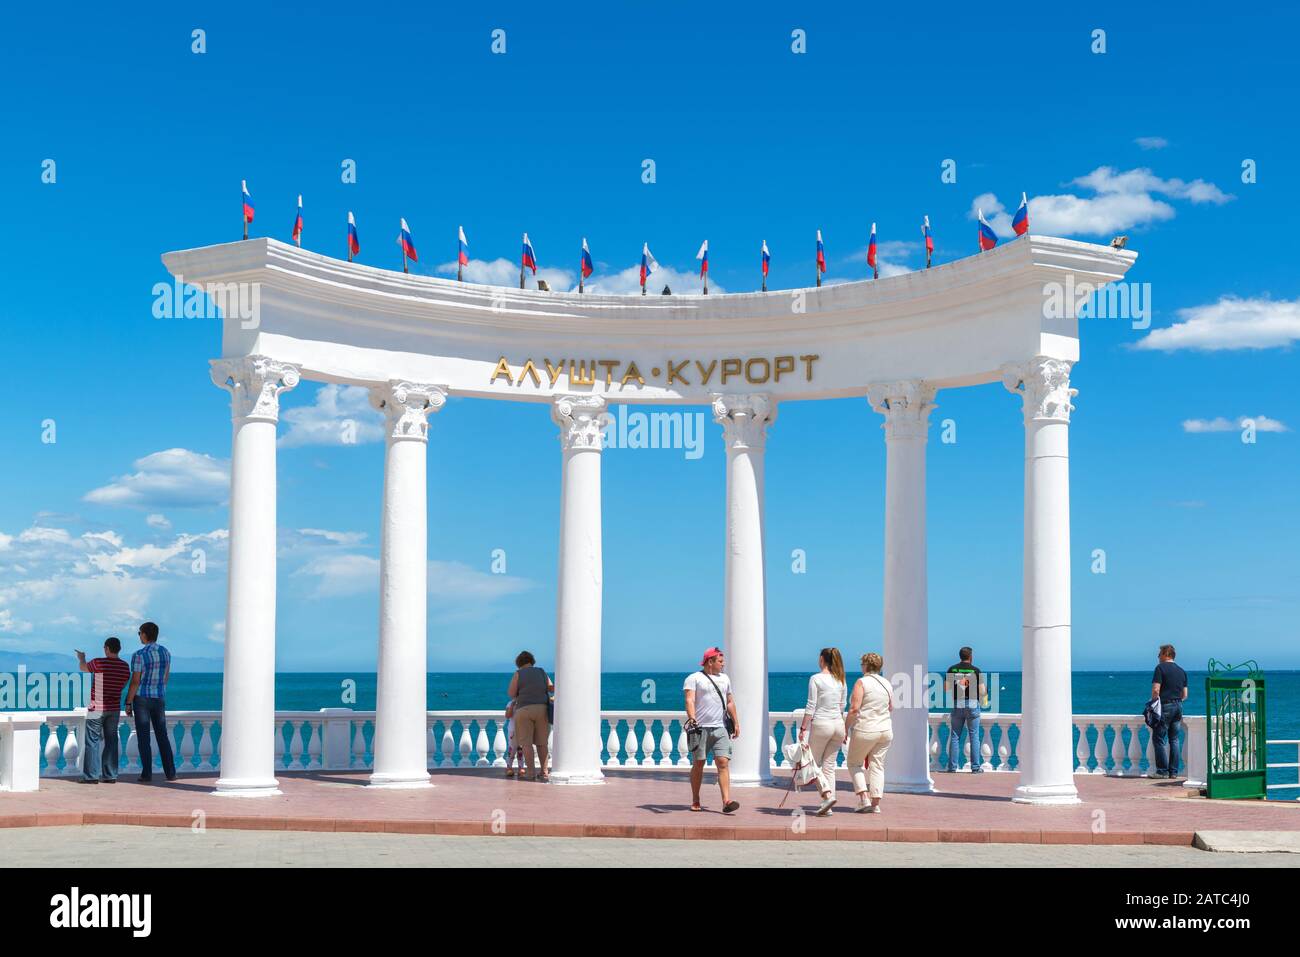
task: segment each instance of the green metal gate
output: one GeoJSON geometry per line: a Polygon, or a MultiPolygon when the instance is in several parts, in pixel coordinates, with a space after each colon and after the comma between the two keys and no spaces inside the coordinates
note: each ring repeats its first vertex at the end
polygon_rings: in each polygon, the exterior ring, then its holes
{"type": "Polygon", "coordinates": [[[1264,677],[1253,660],[1234,666],[1210,659],[1206,681],[1207,723],[1207,797],[1223,799],[1256,798],[1266,798],[1266,698],[1264,677]]]}

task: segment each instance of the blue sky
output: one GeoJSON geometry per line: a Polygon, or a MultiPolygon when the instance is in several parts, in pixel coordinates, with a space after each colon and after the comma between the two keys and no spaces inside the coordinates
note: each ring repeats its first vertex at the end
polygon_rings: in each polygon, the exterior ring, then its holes
{"type": "MultiPolygon", "coordinates": [[[[393,240],[399,215],[409,220],[427,274],[454,260],[457,225],[466,227],[476,277],[512,276],[523,230],[552,278],[571,281],[581,237],[589,238],[603,288],[622,292],[647,240],[675,289],[689,291],[695,250],[708,238],[714,291],[756,289],[759,241],[772,248],[772,288],[809,284],[815,229],[824,231],[832,279],[862,279],[869,223],[878,222],[885,274],[920,267],[919,218],[930,215],[941,262],[974,252],[976,204],[1003,230],[1022,190],[1031,195],[1033,231],[1104,242],[1122,232],[1141,256],[1129,279],[1151,285],[1151,329],[1116,320],[1084,320],[1072,448],[1075,665],[1089,669],[1145,666],[1159,642],[1175,641],[1186,664],[1254,656],[1266,667],[1300,667],[1296,486],[1300,416],[1294,386],[1300,307],[1292,223],[1300,194],[1293,123],[1295,13],[1265,10],[1211,22],[1128,6],[873,9],[746,4],[743,15],[712,6],[615,2],[587,8],[505,4],[433,11],[419,5],[153,5],[13,10],[0,46],[11,77],[1,161],[9,239],[4,252],[0,531],[0,652],[64,651],[156,619],[179,661],[222,656],[229,400],[207,380],[220,335],[214,321],[154,319],[152,286],[168,278],[159,254],[238,238],[238,181],[247,179],[258,208],[252,234],[288,239],[296,195],[304,194],[305,248],[342,256],[346,210],[356,212],[365,264],[401,267],[393,240]],[[1242,416],[1259,425],[1255,443],[1241,441],[1242,416]],[[1091,573],[1093,549],[1105,549],[1106,574],[1091,573]],[[492,53],[492,30],[505,29],[506,53],[492,53]],[[806,30],[806,54],[791,51],[793,30],[806,30]],[[205,30],[206,53],[192,53],[192,30],[205,30]],[[346,159],[356,161],[357,182],[340,181],[346,159]],[[956,161],[956,183],[940,181],[946,159],[956,161]],[[1257,182],[1242,182],[1245,159],[1256,161],[1257,182]]],[[[454,399],[432,422],[430,450],[431,669],[502,669],[523,646],[552,654],[560,463],[556,433],[543,406],[454,399]],[[493,550],[505,550],[507,574],[491,574],[493,550]]],[[[856,654],[880,646],[884,462],[880,418],[860,400],[783,405],[767,451],[769,638],[773,668],[808,668],[826,642],[856,654]],[[792,550],[806,551],[807,573],[791,572],[792,550]]],[[[283,399],[278,661],[283,670],[372,668],[375,654],[382,445],[372,424],[354,446],[333,445],[337,418],[365,414],[355,394],[306,384],[283,399]]],[[[606,670],[679,669],[721,636],[725,459],[717,426],[706,419],[704,455],[690,460],[679,450],[608,450],[604,463],[606,670]]],[[[940,393],[929,452],[930,642],[935,666],[969,642],[989,667],[1017,668],[1020,644],[1022,430],[1017,399],[993,386],[940,393]],[[938,442],[943,419],[956,422],[957,442],[938,442]]]]}

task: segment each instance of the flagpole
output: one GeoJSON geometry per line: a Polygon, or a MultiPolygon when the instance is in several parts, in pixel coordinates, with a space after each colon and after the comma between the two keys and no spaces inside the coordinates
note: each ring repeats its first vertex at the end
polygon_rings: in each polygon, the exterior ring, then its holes
{"type": "Polygon", "coordinates": [[[248,240],[248,221],[247,214],[243,212],[242,216],[243,224],[243,240],[248,240]]]}
{"type": "Polygon", "coordinates": [[[585,263],[580,253],[579,278],[579,294],[582,294],[584,290],[584,278],[583,274],[585,263]]]}
{"type": "Polygon", "coordinates": [[[405,252],[405,247],[403,246],[402,258],[403,260],[403,273],[409,273],[409,269],[407,256],[405,252]]]}

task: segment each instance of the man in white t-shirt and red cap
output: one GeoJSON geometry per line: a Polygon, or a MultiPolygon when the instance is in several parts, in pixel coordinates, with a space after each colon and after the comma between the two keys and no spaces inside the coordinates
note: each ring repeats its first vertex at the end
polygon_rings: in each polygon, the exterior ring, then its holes
{"type": "Polygon", "coordinates": [[[741,806],[730,798],[730,781],[729,762],[732,751],[731,743],[739,734],[739,722],[729,679],[723,672],[725,658],[721,649],[711,646],[702,656],[701,669],[687,677],[684,686],[687,721],[685,728],[692,760],[691,775],[692,811],[701,812],[700,793],[705,766],[709,753],[713,756],[725,814],[732,814],[741,806]]]}

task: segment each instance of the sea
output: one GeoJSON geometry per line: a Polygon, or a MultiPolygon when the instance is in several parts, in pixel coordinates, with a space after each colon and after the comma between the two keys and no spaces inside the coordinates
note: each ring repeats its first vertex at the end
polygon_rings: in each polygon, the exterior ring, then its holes
{"type": "MultiPolygon", "coordinates": [[[[276,675],[276,709],[283,711],[312,711],[328,707],[349,707],[363,712],[376,709],[376,674],[361,672],[284,672],[276,675]]],[[[1076,671],[1072,677],[1073,713],[1139,715],[1150,693],[1151,669],[1140,671],[1076,671]]],[[[602,709],[607,711],[682,710],[682,672],[607,672],[602,675],[602,709]]],[[[438,711],[503,709],[511,673],[447,672],[427,675],[428,709],[438,711]]],[[[1300,740],[1300,671],[1267,672],[1265,680],[1266,733],[1269,740],[1300,740]]],[[[166,696],[168,710],[220,711],[223,679],[220,673],[180,673],[172,674],[166,696]]],[[[792,711],[802,707],[806,699],[808,673],[774,672],[769,675],[769,710],[792,711]]],[[[1014,713],[1021,711],[1021,672],[995,672],[990,711],[1014,713]]],[[[1204,714],[1205,672],[1189,671],[1190,695],[1184,710],[1190,714],[1204,714]]],[[[1296,745],[1269,747],[1268,762],[1298,762],[1296,745]]],[[[1296,783],[1297,769],[1273,770],[1269,783],[1296,783]]],[[[1271,796],[1286,799],[1300,798],[1300,787],[1274,791],[1271,796]]]]}

